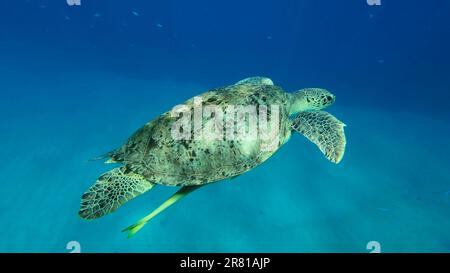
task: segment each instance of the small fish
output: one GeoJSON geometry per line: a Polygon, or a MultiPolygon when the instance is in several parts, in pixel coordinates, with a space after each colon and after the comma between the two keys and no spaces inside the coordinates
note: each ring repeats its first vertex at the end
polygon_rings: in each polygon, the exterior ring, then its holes
{"type": "Polygon", "coordinates": [[[378,207],[380,208],[375,208],[378,210],[383,212],[387,212],[391,211],[391,209],[389,208],[378,207]]]}
{"type": "Polygon", "coordinates": [[[378,63],[381,64],[385,63],[385,60],[384,59],[380,59],[379,58],[378,63]]]}
{"type": "Polygon", "coordinates": [[[267,40],[271,40],[272,38],[272,36],[267,36],[266,38],[267,40]]]}
{"type": "Polygon", "coordinates": [[[96,13],[92,16],[97,17],[101,17],[101,14],[97,13],[96,13]]]}
{"type": "Polygon", "coordinates": [[[155,27],[162,28],[163,26],[163,25],[159,23],[155,25],[157,26],[155,27]]]}
{"type": "Polygon", "coordinates": [[[69,16],[65,16],[65,20],[70,20],[71,18],[69,16]]]}
{"type": "Polygon", "coordinates": [[[135,11],[132,11],[131,13],[136,16],[139,16],[139,13],[135,11]]]}

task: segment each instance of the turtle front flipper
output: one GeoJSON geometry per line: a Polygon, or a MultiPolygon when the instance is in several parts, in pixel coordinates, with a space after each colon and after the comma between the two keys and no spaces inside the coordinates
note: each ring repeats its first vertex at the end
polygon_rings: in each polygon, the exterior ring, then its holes
{"type": "Polygon", "coordinates": [[[100,176],[95,184],[86,192],[82,196],[80,209],[78,213],[83,219],[95,219],[113,212],[126,202],[144,193],[149,190],[155,185],[147,180],[142,176],[128,171],[125,167],[121,167],[112,170],[100,176]]]}
{"type": "Polygon", "coordinates": [[[346,139],[344,131],[345,124],[340,121],[332,115],[323,111],[314,111],[312,112],[300,112],[293,121],[292,125],[292,129],[302,134],[318,146],[327,159],[337,164],[342,160],[345,151],[346,139]]]}
{"type": "Polygon", "coordinates": [[[156,209],[154,210],[148,215],[140,220],[136,223],[122,230],[122,232],[128,232],[128,238],[130,238],[136,234],[139,230],[143,228],[146,223],[173,204],[180,200],[187,195],[197,189],[203,186],[204,185],[200,185],[196,186],[185,186],[180,189],[162,204],[156,209]]]}

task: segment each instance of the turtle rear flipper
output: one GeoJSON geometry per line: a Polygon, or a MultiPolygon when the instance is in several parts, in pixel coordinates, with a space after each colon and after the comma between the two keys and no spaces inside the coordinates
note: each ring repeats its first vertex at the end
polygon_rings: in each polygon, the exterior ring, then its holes
{"type": "Polygon", "coordinates": [[[82,197],[80,210],[78,211],[79,216],[85,219],[95,219],[113,212],[126,202],[144,193],[152,188],[154,184],[145,179],[143,176],[127,171],[125,167],[121,167],[112,170],[99,177],[97,181],[88,191],[84,193],[82,197]]]}
{"type": "Polygon", "coordinates": [[[300,112],[293,121],[292,129],[302,134],[318,146],[327,159],[337,164],[341,161],[345,151],[346,141],[344,130],[345,124],[340,121],[332,115],[323,111],[315,111],[311,112],[300,112]]]}

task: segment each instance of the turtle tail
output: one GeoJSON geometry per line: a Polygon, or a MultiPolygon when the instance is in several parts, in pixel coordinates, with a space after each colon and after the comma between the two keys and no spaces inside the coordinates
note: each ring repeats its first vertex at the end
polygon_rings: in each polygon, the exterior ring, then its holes
{"type": "Polygon", "coordinates": [[[94,157],[88,160],[88,162],[98,161],[102,160],[106,160],[105,163],[105,164],[118,163],[118,159],[117,161],[114,157],[114,152],[110,152],[94,157]]]}

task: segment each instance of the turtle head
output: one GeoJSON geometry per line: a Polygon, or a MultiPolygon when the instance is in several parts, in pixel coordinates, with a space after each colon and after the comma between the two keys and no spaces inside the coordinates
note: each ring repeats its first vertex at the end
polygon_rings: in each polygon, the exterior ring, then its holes
{"type": "Polygon", "coordinates": [[[314,111],[323,109],[333,104],[335,100],[335,96],[326,89],[316,88],[305,88],[307,89],[302,89],[295,92],[291,95],[290,104],[290,115],[295,114],[302,111],[314,111]]]}

